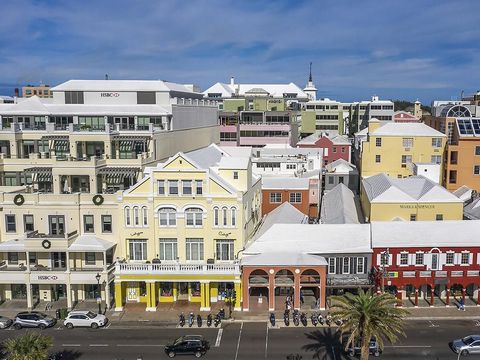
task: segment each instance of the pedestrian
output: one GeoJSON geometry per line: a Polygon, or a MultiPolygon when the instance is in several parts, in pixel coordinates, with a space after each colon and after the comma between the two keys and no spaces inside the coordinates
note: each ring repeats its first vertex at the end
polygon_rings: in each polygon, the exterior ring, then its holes
{"type": "Polygon", "coordinates": [[[458,310],[466,311],[465,310],[465,305],[463,297],[462,297],[459,302],[459,306],[458,310]]]}
{"type": "Polygon", "coordinates": [[[304,303],[303,291],[301,289],[300,292],[300,300],[302,306],[304,303]]]}

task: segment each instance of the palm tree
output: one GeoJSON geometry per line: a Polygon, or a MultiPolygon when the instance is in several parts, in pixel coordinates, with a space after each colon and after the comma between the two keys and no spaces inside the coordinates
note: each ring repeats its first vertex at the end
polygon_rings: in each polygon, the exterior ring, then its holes
{"type": "Polygon", "coordinates": [[[51,337],[42,335],[38,333],[28,332],[26,334],[18,337],[8,339],[4,341],[4,348],[9,360],[33,360],[46,359],[48,355],[49,349],[53,346],[53,341],[51,337]]]}
{"type": "Polygon", "coordinates": [[[399,335],[405,336],[403,329],[403,317],[407,315],[408,311],[401,308],[395,307],[396,299],[393,295],[386,293],[378,295],[370,291],[364,292],[361,288],[358,295],[347,293],[345,295],[332,297],[332,311],[331,315],[334,320],[342,320],[340,327],[340,332],[349,334],[346,345],[346,349],[352,346],[359,342],[361,351],[361,360],[368,360],[369,356],[369,342],[372,337],[376,338],[381,350],[384,346],[383,339],[387,339],[391,344],[397,340],[399,335]]]}

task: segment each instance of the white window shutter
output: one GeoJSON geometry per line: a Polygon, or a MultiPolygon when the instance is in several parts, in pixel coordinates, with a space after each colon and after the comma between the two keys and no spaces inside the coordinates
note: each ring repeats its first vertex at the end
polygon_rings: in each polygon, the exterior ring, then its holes
{"type": "Polygon", "coordinates": [[[393,258],[393,254],[389,254],[388,259],[388,265],[391,266],[392,264],[393,258]]]}
{"type": "Polygon", "coordinates": [[[459,263],[460,265],[461,255],[462,254],[457,253],[455,253],[454,256],[454,264],[458,265],[459,263]]]}
{"type": "Polygon", "coordinates": [[[398,254],[396,255],[397,259],[396,264],[397,266],[401,264],[401,254],[398,254]]]}
{"type": "Polygon", "coordinates": [[[376,265],[379,266],[381,265],[381,254],[377,254],[376,265]]]}
{"type": "Polygon", "coordinates": [[[430,253],[425,253],[424,256],[424,265],[426,265],[428,271],[429,270],[431,269],[431,263],[432,257],[430,253]]]}
{"type": "Polygon", "coordinates": [[[480,264],[480,253],[477,253],[477,264],[480,264]]]}
{"type": "Polygon", "coordinates": [[[414,254],[409,254],[408,259],[408,265],[414,265],[415,263],[415,259],[416,255],[414,254]]]}
{"type": "Polygon", "coordinates": [[[470,265],[473,264],[473,255],[471,252],[469,255],[469,263],[470,265]]]}
{"type": "Polygon", "coordinates": [[[439,260],[438,269],[441,270],[442,270],[443,267],[446,263],[446,253],[440,253],[439,256],[439,260]]]}

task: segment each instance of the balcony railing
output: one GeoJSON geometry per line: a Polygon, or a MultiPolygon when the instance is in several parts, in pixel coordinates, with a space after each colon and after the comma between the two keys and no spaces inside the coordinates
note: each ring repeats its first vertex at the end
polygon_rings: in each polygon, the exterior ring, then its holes
{"type": "Polygon", "coordinates": [[[432,273],[431,271],[420,271],[419,276],[422,277],[431,277],[432,273]]]}
{"type": "Polygon", "coordinates": [[[447,276],[447,271],[435,271],[435,277],[440,278],[448,277],[447,276]]]}
{"type": "Polygon", "coordinates": [[[125,263],[117,263],[115,269],[115,274],[140,274],[138,275],[147,274],[215,274],[240,275],[240,264],[147,264],[125,263]]]}
{"type": "Polygon", "coordinates": [[[468,271],[467,272],[467,276],[471,277],[475,276],[479,276],[480,275],[480,271],[476,270],[470,270],[468,271]]]}
{"type": "Polygon", "coordinates": [[[416,276],[416,272],[414,271],[404,271],[403,273],[403,277],[406,278],[414,278],[416,276]]]}
{"type": "Polygon", "coordinates": [[[463,271],[451,271],[451,277],[463,277],[463,271]]]}

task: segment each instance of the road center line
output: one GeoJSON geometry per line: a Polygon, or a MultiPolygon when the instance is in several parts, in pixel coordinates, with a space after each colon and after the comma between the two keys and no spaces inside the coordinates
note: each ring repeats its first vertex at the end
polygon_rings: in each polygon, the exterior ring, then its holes
{"type": "Polygon", "coordinates": [[[62,347],[79,347],[82,345],[78,344],[62,344],[62,347]]]}
{"type": "Polygon", "coordinates": [[[216,341],[215,343],[215,347],[219,347],[220,345],[221,340],[223,332],[223,328],[220,328],[218,331],[216,341]]]}
{"type": "Polygon", "coordinates": [[[266,332],[265,349],[265,358],[267,358],[268,350],[268,337],[269,329],[268,322],[266,328],[266,332]]]}
{"type": "Polygon", "coordinates": [[[386,348],[430,348],[433,346],[429,345],[392,345],[388,346],[383,346],[386,348]]]}
{"type": "Polygon", "coordinates": [[[236,351],[235,356],[235,360],[237,360],[238,356],[239,349],[241,337],[243,327],[243,323],[242,321],[239,333],[239,337],[238,339],[236,351]]]}
{"type": "Polygon", "coordinates": [[[93,347],[107,347],[110,345],[106,344],[91,344],[88,346],[93,347]]]}
{"type": "Polygon", "coordinates": [[[115,346],[120,347],[162,347],[166,345],[161,344],[118,344],[115,346]]]}

